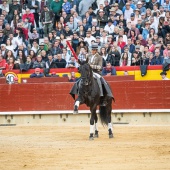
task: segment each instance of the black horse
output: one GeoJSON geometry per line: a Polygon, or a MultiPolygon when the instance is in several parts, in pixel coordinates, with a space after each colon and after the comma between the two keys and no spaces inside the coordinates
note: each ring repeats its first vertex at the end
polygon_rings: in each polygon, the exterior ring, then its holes
{"type": "Polygon", "coordinates": [[[114,98],[110,96],[107,95],[107,91],[104,87],[103,90],[103,95],[101,98],[100,93],[100,89],[98,84],[96,78],[93,77],[93,73],[91,68],[89,64],[88,65],[88,60],[84,61],[79,61],[81,60],[78,61],[80,65],[79,67],[79,71],[81,74],[81,78],[73,87],[70,93],[75,100],[75,94],[79,95],[78,96],[78,97],[75,101],[74,109],[74,113],[78,113],[78,108],[80,104],[85,104],[89,107],[90,107],[91,114],[90,123],[90,135],[89,139],[93,141],[94,137],[98,137],[98,131],[97,124],[98,118],[96,112],[97,106],[99,106],[99,112],[101,123],[104,125],[108,125],[109,137],[109,138],[113,138],[112,125],[111,121],[112,101],[114,98]],[[106,106],[101,106],[101,100],[103,100],[103,98],[106,102],[106,106]]]}

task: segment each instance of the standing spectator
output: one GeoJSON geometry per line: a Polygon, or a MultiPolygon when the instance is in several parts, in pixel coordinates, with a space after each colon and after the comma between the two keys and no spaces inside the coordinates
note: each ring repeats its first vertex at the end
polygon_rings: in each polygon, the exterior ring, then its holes
{"type": "Polygon", "coordinates": [[[39,1],[37,0],[28,0],[28,8],[29,8],[31,13],[33,13],[36,24],[36,25],[39,29],[39,1]]]}
{"type": "Polygon", "coordinates": [[[28,19],[28,21],[31,25],[32,29],[34,26],[34,22],[35,18],[34,20],[34,14],[30,12],[30,9],[28,8],[27,7],[26,12],[24,15],[23,13],[22,20],[25,21],[25,19],[28,19]]]}
{"type": "Polygon", "coordinates": [[[67,1],[69,0],[64,0],[64,2],[62,6],[63,11],[64,11],[68,14],[72,13],[71,12],[71,10],[72,6],[70,2],[67,1]]]}
{"type": "Polygon", "coordinates": [[[17,0],[13,0],[13,2],[14,3],[10,4],[9,9],[9,15],[12,21],[14,14],[14,12],[15,10],[19,12],[17,13],[20,14],[22,13],[22,9],[20,4],[17,3],[17,0]]]}
{"type": "Polygon", "coordinates": [[[52,11],[48,9],[49,8],[45,5],[44,4],[44,9],[41,13],[40,20],[41,21],[43,25],[43,30],[46,37],[52,30],[53,24],[52,26],[54,16],[52,11]]]}
{"type": "Polygon", "coordinates": [[[89,8],[95,0],[81,0],[81,2],[79,4],[79,14],[80,16],[84,16],[86,12],[87,12],[89,8]]]}
{"type": "Polygon", "coordinates": [[[124,12],[124,19],[130,19],[131,14],[133,13],[133,9],[130,7],[130,3],[126,3],[126,8],[124,12]]]}
{"type": "Polygon", "coordinates": [[[50,8],[55,15],[54,23],[53,27],[55,28],[56,22],[58,22],[60,19],[60,15],[59,17],[62,7],[62,1],[56,0],[55,0],[51,2],[50,8]]]}
{"type": "Polygon", "coordinates": [[[30,75],[30,78],[39,78],[44,77],[44,76],[43,72],[42,74],[40,68],[35,68],[35,72],[30,75]]]}

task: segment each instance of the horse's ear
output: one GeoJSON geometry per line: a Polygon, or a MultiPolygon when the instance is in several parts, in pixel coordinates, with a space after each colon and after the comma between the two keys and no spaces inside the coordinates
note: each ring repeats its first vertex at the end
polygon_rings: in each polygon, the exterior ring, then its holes
{"type": "Polygon", "coordinates": [[[81,65],[82,64],[80,60],[81,59],[78,59],[78,63],[81,65]]]}
{"type": "Polygon", "coordinates": [[[87,64],[89,60],[89,59],[87,56],[86,61],[87,64]]]}

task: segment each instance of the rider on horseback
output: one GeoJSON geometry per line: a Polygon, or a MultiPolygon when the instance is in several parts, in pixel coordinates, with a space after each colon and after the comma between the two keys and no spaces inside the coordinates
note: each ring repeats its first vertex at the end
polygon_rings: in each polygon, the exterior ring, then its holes
{"type": "MultiPolygon", "coordinates": [[[[91,67],[93,71],[93,77],[96,79],[99,86],[101,99],[100,104],[100,106],[106,106],[107,104],[107,99],[106,101],[107,96],[108,96],[114,99],[114,98],[110,89],[108,85],[104,79],[101,75],[102,65],[102,60],[103,60],[101,56],[98,53],[98,45],[94,44],[92,46],[92,54],[91,54],[87,56],[88,62],[91,67]],[[107,94],[104,94],[104,90],[105,92],[107,94]]],[[[72,95],[77,94],[77,89],[78,87],[76,83],[75,82],[75,87],[74,85],[70,93],[72,95]]]]}

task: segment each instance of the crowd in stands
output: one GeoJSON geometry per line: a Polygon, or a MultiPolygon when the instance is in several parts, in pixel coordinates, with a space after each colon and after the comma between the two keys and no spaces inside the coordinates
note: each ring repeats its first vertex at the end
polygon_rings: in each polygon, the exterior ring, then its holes
{"type": "MultiPolygon", "coordinates": [[[[95,0],[0,0],[0,70],[4,69],[11,70],[16,69],[25,70],[38,68],[48,70],[52,68],[57,68],[78,67],[78,63],[70,48],[68,47],[66,42],[69,42],[80,60],[85,60],[91,52],[93,44],[97,44],[98,48],[97,52],[102,58],[102,65],[103,69],[102,73],[105,74],[110,69],[115,66],[157,65],[163,64],[166,59],[170,59],[170,0],[143,0],[139,1],[125,0],[106,0],[102,3],[97,4],[95,0]]],[[[111,74],[116,75],[114,68],[111,74]]]]}

